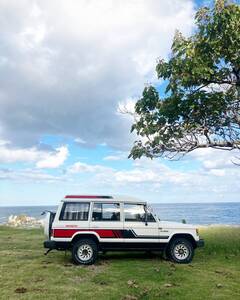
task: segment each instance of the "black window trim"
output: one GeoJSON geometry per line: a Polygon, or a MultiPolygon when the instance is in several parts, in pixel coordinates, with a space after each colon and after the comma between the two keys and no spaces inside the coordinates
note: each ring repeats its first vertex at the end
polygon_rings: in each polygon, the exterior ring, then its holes
{"type": "Polygon", "coordinates": [[[60,221],[64,221],[79,222],[89,221],[90,209],[90,204],[92,203],[88,202],[74,201],[71,202],[67,201],[69,202],[64,202],[60,213],[59,220],[60,221]],[[66,219],[68,220],[63,219],[63,215],[67,204],[81,204],[79,203],[84,204],[88,204],[88,216],[86,220],[76,220],[66,219]]]}

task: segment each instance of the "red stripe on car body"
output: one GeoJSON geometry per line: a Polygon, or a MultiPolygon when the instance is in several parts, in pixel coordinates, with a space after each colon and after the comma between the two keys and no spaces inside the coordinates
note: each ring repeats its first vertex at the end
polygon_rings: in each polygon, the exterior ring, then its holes
{"type": "Polygon", "coordinates": [[[98,229],[94,230],[88,229],[80,229],[82,230],[76,229],[54,229],[54,237],[57,238],[71,238],[75,233],[79,233],[88,231],[89,232],[93,232],[97,233],[100,237],[101,238],[116,238],[115,234],[114,234],[113,230],[105,229],[98,229]]]}
{"type": "Polygon", "coordinates": [[[121,238],[122,238],[122,234],[121,230],[117,230],[118,237],[121,238]]]}

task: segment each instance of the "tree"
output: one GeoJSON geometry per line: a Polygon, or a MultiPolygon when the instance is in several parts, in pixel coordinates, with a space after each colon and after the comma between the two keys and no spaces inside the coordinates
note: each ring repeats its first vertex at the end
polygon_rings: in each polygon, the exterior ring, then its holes
{"type": "Polygon", "coordinates": [[[159,60],[156,67],[156,71],[159,79],[163,79],[167,84],[164,97],[160,97],[159,93],[155,87],[151,85],[144,88],[142,96],[135,105],[135,120],[131,130],[136,132],[140,139],[135,142],[129,157],[135,159],[144,156],[153,158],[161,156],[171,158],[175,158],[199,148],[210,148],[227,150],[240,149],[240,15],[240,6],[223,0],[217,0],[213,9],[204,7],[197,11],[195,18],[196,24],[196,32],[190,37],[185,37],[177,31],[173,40],[171,58],[167,61],[159,60]]]}

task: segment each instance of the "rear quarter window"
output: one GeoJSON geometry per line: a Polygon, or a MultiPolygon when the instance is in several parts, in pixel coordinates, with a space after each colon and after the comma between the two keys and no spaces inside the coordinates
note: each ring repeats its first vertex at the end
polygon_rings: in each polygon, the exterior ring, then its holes
{"type": "Polygon", "coordinates": [[[65,202],[63,205],[60,216],[59,220],[66,221],[88,221],[90,203],[88,202],[65,202]]]}

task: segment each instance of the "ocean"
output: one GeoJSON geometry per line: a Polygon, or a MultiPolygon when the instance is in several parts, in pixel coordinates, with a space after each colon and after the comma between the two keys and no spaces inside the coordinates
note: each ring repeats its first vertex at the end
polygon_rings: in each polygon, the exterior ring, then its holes
{"type": "MultiPolygon", "coordinates": [[[[227,203],[157,203],[151,204],[153,210],[160,219],[160,220],[181,222],[184,219],[188,223],[204,225],[213,225],[217,224],[234,225],[240,225],[240,202],[229,202],[227,203]]],[[[45,210],[56,211],[57,206],[18,206],[14,207],[0,207],[0,224],[6,223],[10,215],[26,215],[38,219],[42,219],[41,213],[45,210]]]]}

